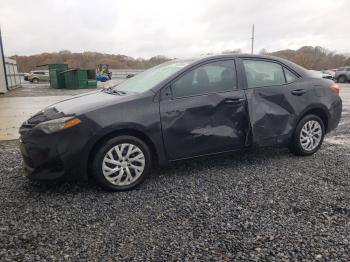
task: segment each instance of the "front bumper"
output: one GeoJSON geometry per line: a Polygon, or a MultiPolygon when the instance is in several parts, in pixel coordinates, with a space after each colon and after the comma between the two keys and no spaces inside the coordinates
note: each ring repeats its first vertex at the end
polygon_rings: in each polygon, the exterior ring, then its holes
{"type": "Polygon", "coordinates": [[[20,142],[20,149],[23,160],[23,167],[25,175],[30,179],[35,180],[86,180],[87,178],[86,157],[84,149],[89,137],[88,130],[81,125],[79,125],[74,127],[51,134],[47,134],[39,130],[33,129],[23,134],[22,131],[20,142]]]}
{"type": "Polygon", "coordinates": [[[23,161],[23,167],[24,173],[29,179],[38,180],[58,180],[65,177],[64,166],[59,154],[51,154],[46,155],[43,153],[49,151],[49,148],[44,149],[33,146],[23,143],[23,141],[20,141],[20,150],[22,155],[23,161]]]}

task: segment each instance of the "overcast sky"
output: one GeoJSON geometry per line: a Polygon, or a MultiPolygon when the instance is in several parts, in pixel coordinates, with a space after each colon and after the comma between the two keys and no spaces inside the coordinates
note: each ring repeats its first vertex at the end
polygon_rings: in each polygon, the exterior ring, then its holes
{"type": "Polygon", "coordinates": [[[93,51],[149,58],[159,54],[171,57],[183,57],[210,52],[214,53],[241,48],[243,52],[250,52],[251,25],[255,23],[255,48],[257,52],[263,48],[272,51],[289,48],[295,49],[305,45],[319,45],[340,52],[350,52],[350,37],[349,0],[247,0],[243,1],[225,0],[122,0],[97,0],[93,1],[83,0],[0,0],[0,25],[2,30],[5,55],[26,55],[64,50],[70,50],[74,52],[93,51]]]}

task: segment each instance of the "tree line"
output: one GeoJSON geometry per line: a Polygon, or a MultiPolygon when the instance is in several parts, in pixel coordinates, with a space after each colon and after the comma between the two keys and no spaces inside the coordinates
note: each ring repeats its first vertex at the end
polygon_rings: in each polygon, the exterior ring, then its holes
{"type": "Polygon", "coordinates": [[[32,70],[37,70],[40,68],[38,66],[55,63],[63,63],[68,64],[69,68],[79,68],[92,69],[96,68],[98,64],[109,64],[111,69],[146,69],[154,66],[169,60],[169,59],[163,56],[155,56],[149,59],[139,58],[135,59],[131,57],[123,55],[103,54],[104,53],[93,52],[73,53],[69,51],[64,50],[59,52],[51,53],[44,53],[35,55],[25,56],[21,56],[15,55],[10,58],[17,60],[18,72],[28,72],[32,70]]]}
{"type": "Polygon", "coordinates": [[[299,49],[295,50],[282,50],[274,52],[267,52],[266,50],[262,50],[260,53],[279,57],[287,59],[304,67],[308,69],[318,70],[329,69],[334,69],[338,67],[345,66],[350,66],[350,57],[342,54],[338,54],[335,52],[319,46],[314,47],[310,46],[304,46],[299,49]]]}
{"type": "MultiPolygon", "coordinates": [[[[28,56],[20,56],[16,55],[11,57],[17,61],[18,68],[19,72],[27,72],[38,69],[38,66],[53,63],[64,63],[68,64],[69,68],[85,68],[90,69],[95,68],[99,64],[109,64],[111,69],[146,69],[167,61],[171,59],[164,56],[155,56],[149,59],[137,58],[136,59],[129,56],[122,55],[106,54],[95,52],[72,53],[72,52],[65,50],[60,52],[50,53],[45,53],[28,56]]],[[[350,57],[334,52],[322,47],[305,46],[295,50],[288,49],[272,52],[262,49],[259,53],[284,58],[294,62],[308,69],[320,70],[325,69],[331,69],[343,66],[350,66],[350,57]]],[[[232,51],[228,50],[221,52],[225,54],[232,53],[240,53],[242,50],[236,49],[232,51]]]]}

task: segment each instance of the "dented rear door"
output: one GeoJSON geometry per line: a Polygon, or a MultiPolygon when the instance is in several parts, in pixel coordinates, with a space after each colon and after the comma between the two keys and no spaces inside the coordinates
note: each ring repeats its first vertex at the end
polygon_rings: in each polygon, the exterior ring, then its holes
{"type": "Polygon", "coordinates": [[[245,78],[247,105],[250,124],[250,136],[252,143],[256,146],[265,146],[283,144],[288,143],[294,131],[294,129],[300,115],[308,105],[314,102],[315,96],[312,88],[302,83],[295,72],[292,72],[282,64],[274,60],[254,59],[240,59],[240,64],[245,78]],[[253,62],[257,60],[260,65],[254,67],[253,62]]]}

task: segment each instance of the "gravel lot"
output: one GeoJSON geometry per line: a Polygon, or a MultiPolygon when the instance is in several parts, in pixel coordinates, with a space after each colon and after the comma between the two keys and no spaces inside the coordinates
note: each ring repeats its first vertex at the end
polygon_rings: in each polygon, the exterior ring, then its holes
{"type": "Polygon", "coordinates": [[[122,260],[185,260],[261,260],[276,261],[291,260],[350,261],[350,85],[344,85],[342,91],[345,107],[342,122],[336,131],[328,135],[321,150],[312,157],[295,157],[285,149],[269,149],[249,150],[217,158],[183,162],[170,167],[156,170],[137,190],[119,193],[106,192],[94,185],[81,185],[65,183],[55,184],[42,184],[31,182],[22,176],[20,156],[16,140],[0,142],[0,260],[122,260]]]}

